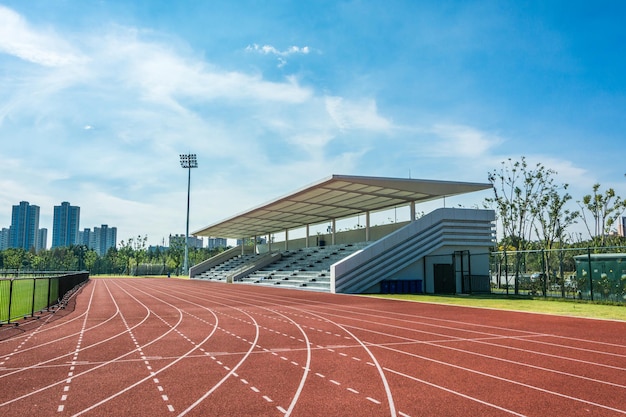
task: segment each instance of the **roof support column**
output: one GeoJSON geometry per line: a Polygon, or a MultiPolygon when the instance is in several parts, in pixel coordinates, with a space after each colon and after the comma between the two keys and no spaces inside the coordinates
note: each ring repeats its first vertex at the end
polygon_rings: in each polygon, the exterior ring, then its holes
{"type": "Polygon", "coordinates": [[[305,247],[308,248],[309,248],[309,242],[310,226],[308,223],[306,226],[306,238],[305,247]]]}
{"type": "Polygon", "coordinates": [[[285,229],[285,250],[286,252],[289,248],[289,243],[288,245],[289,237],[289,233],[288,229],[285,229]]]}
{"type": "Polygon", "coordinates": [[[267,235],[268,248],[268,252],[272,253],[272,235],[271,233],[267,235]]]}
{"type": "Polygon", "coordinates": [[[411,222],[415,221],[416,219],[416,212],[415,201],[411,201],[410,206],[410,210],[411,222]]]}
{"type": "Polygon", "coordinates": [[[367,211],[365,214],[365,223],[366,221],[365,230],[365,240],[366,242],[370,240],[370,211],[367,211]]]}
{"type": "Polygon", "coordinates": [[[242,256],[246,253],[244,251],[245,245],[245,238],[242,237],[241,240],[242,244],[241,242],[241,254],[242,256]]]}
{"type": "Polygon", "coordinates": [[[333,218],[332,221],[332,245],[335,245],[336,243],[336,219],[333,218]]]}
{"type": "Polygon", "coordinates": [[[255,234],[254,239],[253,250],[253,254],[256,254],[257,252],[257,237],[255,234]]]}

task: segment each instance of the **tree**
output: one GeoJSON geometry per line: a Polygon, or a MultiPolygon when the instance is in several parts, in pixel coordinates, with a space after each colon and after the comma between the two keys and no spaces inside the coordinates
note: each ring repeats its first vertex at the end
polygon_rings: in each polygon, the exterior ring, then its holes
{"type": "MultiPolygon", "coordinates": [[[[564,232],[568,227],[575,223],[579,215],[579,211],[571,211],[565,207],[567,203],[572,197],[567,193],[560,195],[557,189],[553,189],[544,195],[540,205],[541,209],[537,212],[537,221],[535,225],[535,234],[543,244],[543,248],[548,250],[542,260],[547,277],[551,277],[551,250],[557,240],[561,246],[566,238],[564,232]]],[[[559,276],[561,288],[563,293],[563,252],[559,250],[559,276]]],[[[564,184],[562,187],[564,191],[568,189],[568,184],[564,184]]],[[[545,284],[543,288],[544,296],[546,288],[545,284]]]]}
{"type": "Polygon", "coordinates": [[[521,253],[525,248],[527,243],[531,241],[534,230],[534,223],[542,208],[542,204],[549,193],[556,192],[557,188],[554,184],[553,176],[556,172],[538,163],[531,169],[523,156],[520,161],[514,161],[510,158],[502,163],[501,168],[488,173],[488,179],[493,186],[494,197],[485,199],[486,203],[495,208],[499,223],[502,225],[503,239],[513,246],[516,252],[515,285],[515,293],[519,294],[519,273],[522,260],[521,253]]]}
{"type": "Polygon", "coordinates": [[[185,243],[184,239],[170,239],[170,245],[168,251],[168,266],[172,266],[178,275],[181,263],[182,265],[184,255],[185,243]]]}
{"type": "Polygon", "coordinates": [[[123,270],[127,275],[131,275],[131,260],[133,257],[134,248],[133,250],[133,238],[129,238],[125,243],[124,240],[120,241],[119,249],[117,251],[116,261],[122,266],[123,270]]]}
{"type": "Polygon", "coordinates": [[[603,194],[600,190],[600,184],[594,184],[592,194],[585,195],[582,200],[578,202],[582,210],[582,218],[591,239],[594,243],[600,246],[604,246],[608,235],[610,234],[615,223],[623,213],[626,208],[626,201],[617,196],[613,188],[609,188],[603,194]]]}
{"type": "Polygon", "coordinates": [[[144,261],[147,257],[147,251],[146,247],[147,241],[147,235],[141,236],[139,234],[133,244],[133,254],[135,261],[135,275],[137,275],[139,270],[139,264],[144,261]]]}
{"type": "Polygon", "coordinates": [[[6,269],[13,269],[19,271],[22,267],[25,260],[27,256],[27,252],[22,248],[9,248],[4,251],[3,256],[3,267],[6,269]]]}

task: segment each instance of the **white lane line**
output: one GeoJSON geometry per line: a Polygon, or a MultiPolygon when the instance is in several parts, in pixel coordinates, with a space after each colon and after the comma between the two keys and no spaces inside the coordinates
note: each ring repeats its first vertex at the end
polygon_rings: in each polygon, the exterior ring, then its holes
{"type": "Polygon", "coordinates": [[[376,404],[380,405],[381,403],[380,401],[375,399],[371,397],[366,397],[366,399],[376,404]]]}
{"type": "MultiPolygon", "coordinates": [[[[506,382],[533,390],[582,403],[622,414],[626,414],[626,410],[614,408],[603,404],[597,403],[568,395],[559,392],[553,391],[514,380],[509,379],[477,370],[446,362],[430,358],[381,345],[377,345],[378,347],[400,353],[412,357],[421,359],[441,365],[494,379],[500,381],[506,382]]],[[[385,368],[385,370],[396,373],[401,374],[397,371],[385,368]]]]}
{"type": "MultiPolygon", "coordinates": [[[[74,362],[77,360],[83,336],[87,328],[87,323],[91,309],[92,303],[94,297],[96,284],[94,284],[87,307],[86,311],[81,328],[78,335],[78,339],[75,350],[74,357],[74,362]]],[[[69,383],[70,385],[75,372],[71,371],[68,374],[68,378],[66,381],[67,385],[63,387],[63,392],[69,392],[69,383]]],[[[65,402],[69,396],[66,394],[62,394],[59,402],[65,402]]],[[[64,409],[64,405],[58,405],[58,412],[62,412],[64,409]]],[[[69,369],[73,370],[73,365],[69,369]]]]}
{"type": "Polygon", "coordinates": [[[496,405],[476,398],[470,396],[435,384],[400,372],[392,370],[388,368],[383,368],[387,371],[414,381],[422,383],[442,390],[469,400],[474,401],[479,403],[505,412],[514,415],[521,417],[525,417],[524,415],[502,407],[496,405]]]}

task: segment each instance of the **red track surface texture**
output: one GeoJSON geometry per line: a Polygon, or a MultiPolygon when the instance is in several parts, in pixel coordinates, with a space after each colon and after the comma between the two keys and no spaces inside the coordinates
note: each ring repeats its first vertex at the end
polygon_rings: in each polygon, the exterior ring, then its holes
{"type": "Polygon", "coordinates": [[[96,278],[77,295],[75,311],[51,321],[43,317],[27,331],[6,338],[7,327],[0,329],[0,416],[378,416],[603,416],[626,415],[626,322],[613,322],[458,307],[185,280],[147,279],[109,280],[96,278]]]}

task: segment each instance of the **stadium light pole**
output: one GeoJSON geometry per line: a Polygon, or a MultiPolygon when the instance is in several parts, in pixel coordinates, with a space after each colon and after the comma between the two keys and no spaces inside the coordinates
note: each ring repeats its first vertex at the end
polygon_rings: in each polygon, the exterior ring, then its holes
{"type": "Polygon", "coordinates": [[[187,205],[186,228],[185,240],[184,261],[183,269],[185,274],[189,273],[188,272],[188,249],[189,227],[190,196],[190,188],[191,168],[197,168],[198,166],[196,154],[180,154],[180,159],[181,167],[188,169],[187,205]]]}

